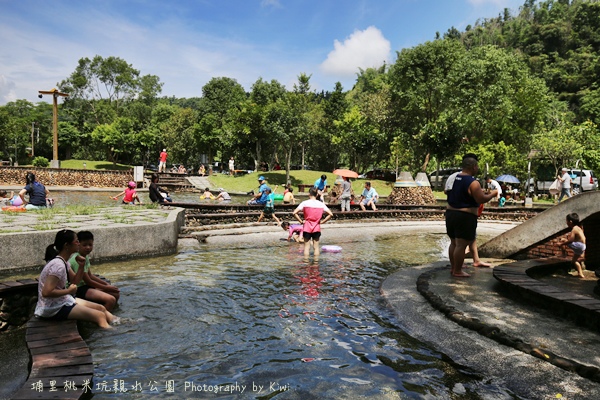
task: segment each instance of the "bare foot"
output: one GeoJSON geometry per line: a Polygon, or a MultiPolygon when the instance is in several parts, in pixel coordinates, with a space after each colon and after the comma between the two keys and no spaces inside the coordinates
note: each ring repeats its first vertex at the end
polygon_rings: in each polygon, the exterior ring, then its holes
{"type": "Polygon", "coordinates": [[[473,264],[474,267],[489,268],[493,266],[489,263],[483,262],[481,261],[477,263],[473,263],[473,264]]]}
{"type": "Polygon", "coordinates": [[[452,275],[453,277],[462,278],[467,278],[471,276],[471,275],[465,272],[462,271],[458,273],[453,273],[452,275]]]}

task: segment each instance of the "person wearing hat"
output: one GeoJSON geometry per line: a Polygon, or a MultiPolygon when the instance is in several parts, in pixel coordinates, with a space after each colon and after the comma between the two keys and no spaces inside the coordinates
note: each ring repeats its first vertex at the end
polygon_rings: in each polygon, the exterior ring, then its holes
{"type": "Polygon", "coordinates": [[[267,198],[268,194],[267,194],[266,190],[268,187],[265,177],[261,175],[258,179],[260,185],[258,191],[258,193],[251,199],[246,203],[249,205],[265,205],[267,202],[267,198]]]}
{"type": "Polygon", "coordinates": [[[137,193],[135,189],[137,185],[134,181],[129,181],[127,186],[124,191],[116,196],[112,197],[113,200],[117,200],[121,195],[124,195],[122,202],[124,204],[135,205],[136,200],[141,205],[143,204],[137,193]]]}
{"type": "Polygon", "coordinates": [[[226,192],[224,188],[219,188],[219,194],[217,195],[216,200],[229,202],[231,199],[230,195],[226,192]]]}
{"type": "Polygon", "coordinates": [[[159,165],[158,170],[159,174],[161,172],[165,173],[166,171],[166,162],[168,154],[166,151],[165,147],[160,154],[159,157],[159,165]]]}
{"type": "Polygon", "coordinates": [[[571,187],[571,177],[568,172],[568,168],[562,168],[561,173],[562,171],[562,176],[559,174],[557,178],[558,179],[562,186],[561,191],[561,193],[558,199],[558,203],[560,203],[565,195],[568,199],[572,196],[570,191],[571,187]]]}

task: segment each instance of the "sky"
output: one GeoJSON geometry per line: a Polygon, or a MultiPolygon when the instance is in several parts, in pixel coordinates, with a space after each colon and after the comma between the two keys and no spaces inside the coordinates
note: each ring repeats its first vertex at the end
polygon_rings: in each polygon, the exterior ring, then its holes
{"type": "MultiPolygon", "coordinates": [[[[394,63],[397,52],[434,39],[437,31],[442,34],[453,26],[460,30],[480,19],[497,17],[505,7],[516,13],[525,0],[176,0],[109,0],[91,1],[69,0],[0,0],[0,106],[20,98],[36,103],[39,90],[50,90],[74,72],[80,58],[119,56],[143,75],[157,75],[164,85],[161,96],[174,96],[179,98],[202,97],[202,87],[214,77],[232,77],[248,91],[256,80],[277,80],[291,90],[301,72],[310,75],[311,89],[331,91],[339,80],[346,91],[352,88],[359,70],[394,63]]],[[[45,96],[43,101],[51,102],[50,96],[45,96]]]]}

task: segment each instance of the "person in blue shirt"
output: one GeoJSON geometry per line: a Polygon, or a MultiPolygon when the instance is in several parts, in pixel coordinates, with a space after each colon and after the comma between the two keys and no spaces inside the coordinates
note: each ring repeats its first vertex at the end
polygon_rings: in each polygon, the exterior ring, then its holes
{"type": "Polygon", "coordinates": [[[258,191],[258,193],[251,199],[246,203],[249,205],[265,205],[267,201],[267,197],[266,190],[268,187],[265,177],[261,175],[258,179],[260,185],[258,191]]]}
{"type": "Polygon", "coordinates": [[[359,204],[361,209],[364,211],[366,210],[365,206],[370,207],[375,211],[377,210],[376,206],[379,196],[378,194],[372,186],[370,182],[365,182],[365,188],[361,196],[361,199],[359,204]]]}
{"type": "Polygon", "coordinates": [[[317,200],[324,201],[324,197],[323,197],[327,190],[327,178],[325,174],[322,174],[320,178],[315,181],[314,186],[314,187],[317,191],[317,200]]]}
{"type": "Polygon", "coordinates": [[[264,217],[273,217],[279,226],[281,222],[274,212],[274,194],[271,189],[268,185],[265,191],[265,192],[267,196],[267,200],[264,208],[260,216],[259,217],[258,222],[261,222],[264,217]]]}

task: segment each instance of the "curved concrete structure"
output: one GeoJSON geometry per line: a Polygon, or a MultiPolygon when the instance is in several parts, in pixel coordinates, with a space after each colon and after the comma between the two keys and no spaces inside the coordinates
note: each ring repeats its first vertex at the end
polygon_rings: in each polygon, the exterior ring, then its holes
{"type": "Polygon", "coordinates": [[[597,261],[599,235],[598,234],[598,221],[600,217],[600,192],[595,191],[577,195],[550,208],[509,231],[493,239],[479,247],[479,254],[483,257],[508,258],[527,258],[526,256],[519,257],[519,253],[526,249],[537,245],[541,245],[555,236],[567,232],[566,215],[573,212],[578,213],[584,227],[588,241],[586,256],[587,260],[593,264],[597,261]]]}
{"type": "Polygon", "coordinates": [[[185,223],[185,209],[175,208],[168,210],[119,207],[100,210],[98,215],[82,215],[69,218],[59,218],[51,223],[53,229],[45,230],[34,224],[43,225],[42,214],[33,212],[13,217],[12,223],[21,227],[25,226],[25,231],[0,233],[0,271],[24,269],[42,266],[46,246],[53,243],[57,231],[61,229],[90,230],[95,235],[94,248],[92,255],[92,261],[104,261],[176,253],[180,229],[185,223]]]}

